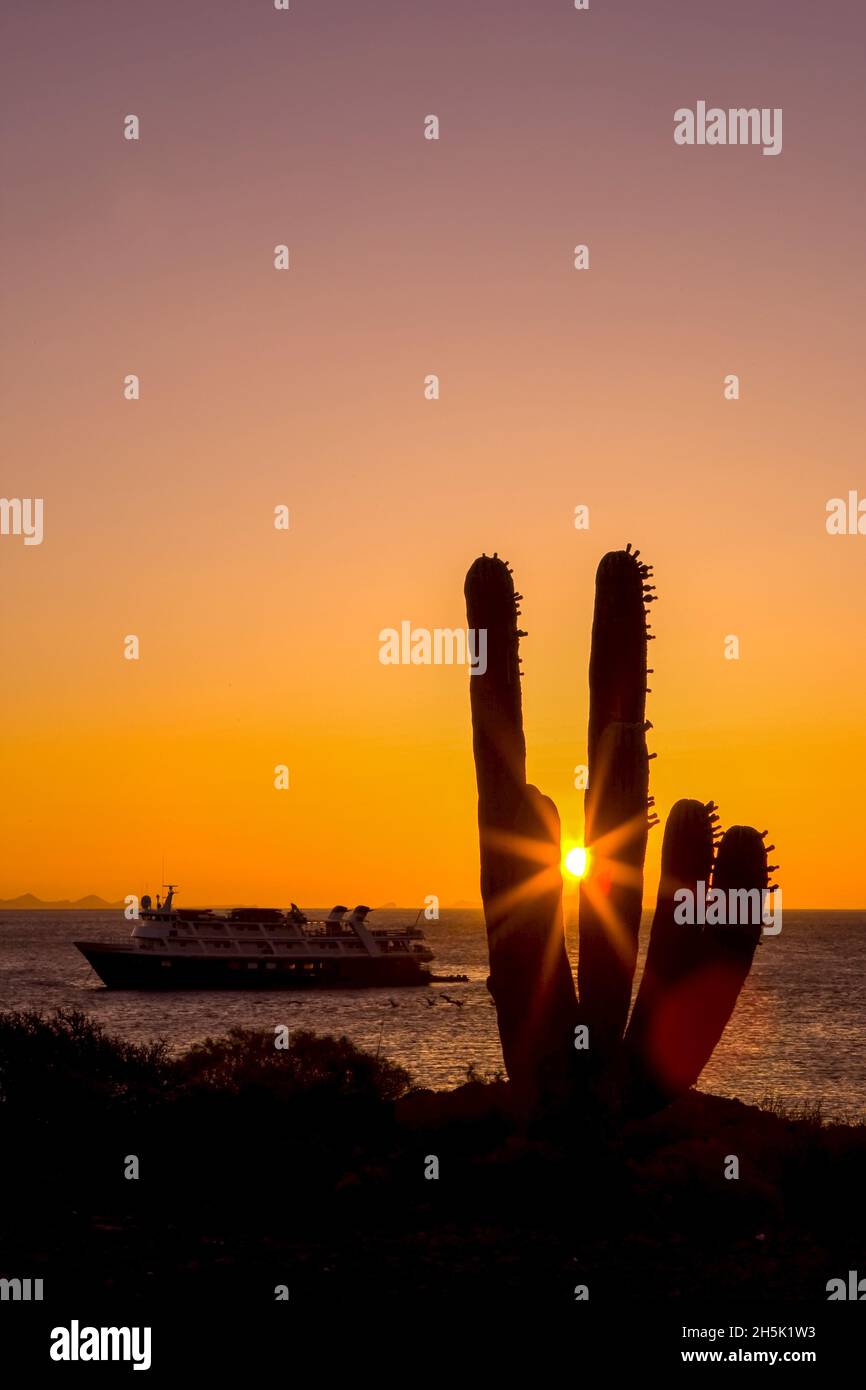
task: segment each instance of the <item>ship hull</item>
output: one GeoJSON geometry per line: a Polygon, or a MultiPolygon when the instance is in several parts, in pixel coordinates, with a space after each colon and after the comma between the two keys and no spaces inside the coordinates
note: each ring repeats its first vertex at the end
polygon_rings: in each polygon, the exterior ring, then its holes
{"type": "Polygon", "coordinates": [[[303,960],[230,959],[200,955],[187,958],[121,945],[75,941],[77,947],[108,989],[145,990],[188,990],[344,988],[348,989],[418,987],[430,983],[430,975],[419,961],[411,959],[393,959],[386,956],[369,956],[361,958],[303,960]]]}

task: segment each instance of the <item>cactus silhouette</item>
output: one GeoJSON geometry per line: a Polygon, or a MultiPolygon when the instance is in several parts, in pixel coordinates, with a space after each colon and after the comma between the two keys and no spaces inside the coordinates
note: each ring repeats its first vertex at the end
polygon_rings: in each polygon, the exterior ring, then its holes
{"type": "Polygon", "coordinates": [[[676,892],[681,889],[763,890],[768,884],[766,833],[735,825],[721,836],[715,804],[682,799],[672,807],[664,832],[660,884],[642,981],[627,1024],[637,956],[648,831],[657,821],[648,792],[649,762],[646,740],[648,605],[655,600],[652,569],[630,548],[604,555],[598,567],[589,672],[590,699],[585,827],[590,866],[580,888],[578,993],[565,949],[559,817],[553,802],[526,780],[519,651],[519,602],[510,567],[496,555],[479,557],[470,568],[465,583],[468,625],[487,632],[487,668],[469,678],[477,784],[482,890],[490,963],[489,989],[494,1001],[506,1070],[520,1103],[529,1110],[572,1104],[578,1095],[616,1109],[649,1110],[672,1100],[696,1081],[728,1023],[760,937],[761,925],[689,927],[676,921],[676,892]],[[574,1048],[577,1025],[585,1025],[588,1048],[574,1048]]]}

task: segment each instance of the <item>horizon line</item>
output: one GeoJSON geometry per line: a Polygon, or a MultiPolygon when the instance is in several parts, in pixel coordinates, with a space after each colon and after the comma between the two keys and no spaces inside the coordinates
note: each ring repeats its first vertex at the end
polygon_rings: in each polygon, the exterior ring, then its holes
{"type": "MultiPolygon", "coordinates": [[[[9,898],[0,898],[0,911],[13,910],[38,912],[69,910],[116,911],[125,907],[125,900],[110,901],[95,893],[82,894],[79,900],[66,898],[42,899],[29,891],[9,898]],[[78,903],[88,898],[99,898],[105,907],[81,908],[78,903]],[[29,897],[40,906],[21,907],[17,909],[8,905],[29,897]]],[[[866,904],[855,906],[787,906],[784,910],[788,912],[855,912],[866,913],[866,904]]],[[[371,907],[369,911],[410,911],[421,912],[425,910],[416,903],[403,905],[390,902],[371,907]]],[[[210,908],[219,910],[237,908],[265,909],[268,904],[246,902],[210,903],[210,908]]],[[[475,902],[461,902],[441,906],[438,911],[483,910],[483,902],[479,900],[475,902]]],[[[642,914],[656,909],[654,904],[642,904],[642,914]]],[[[191,910],[204,905],[191,903],[186,910],[191,910]]],[[[312,904],[309,910],[325,906],[312,904]]],[[[576,898],[576,893],[568,896],[576,898]]]]}

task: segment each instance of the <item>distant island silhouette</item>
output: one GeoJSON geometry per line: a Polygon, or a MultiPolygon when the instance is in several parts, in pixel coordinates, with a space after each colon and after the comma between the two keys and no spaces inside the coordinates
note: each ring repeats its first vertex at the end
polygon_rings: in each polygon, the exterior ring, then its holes
{"type": "Polygon", "coordinates": [[[96,895],[90,894],[75,900],[64,899],[54,900],[42,900],[29,892],[10,899],[0,899],[0,910],[36,911],[41,910],[83,910],[118,909],[124,906],[123,900],[109,902],[96,895]]]}
{"type": "MultiPolygon", "coordinates": [[[[29,892],[7,899],[0,898],[0,910],[36,911],[41,910],[107,910],[124,909],[125,900],[108,901],[97,895],[92,894],[76,899],[43,900],[29,892]]],[[[480,901],[473,902],[461,899],[444,905],[445,910],[469,909],[480,910],[481,905],[480,901]]],[[[410,904],[402,907],[392,900],[378,905],[377,910],[417,911],[418,904],[410,904]]],[[[220,910],[244,906],[258,906],[258,904],[233,902],[212,905],[220,910]]]]}

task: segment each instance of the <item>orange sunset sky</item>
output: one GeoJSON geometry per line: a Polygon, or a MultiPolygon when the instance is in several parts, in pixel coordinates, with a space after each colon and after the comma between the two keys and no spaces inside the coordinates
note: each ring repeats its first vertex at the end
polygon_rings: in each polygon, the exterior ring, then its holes
{"type": "MultiPolygon", "coordinates": [[[[478,853],[466,669],[381,665],[378,632],[406,620],[426,628],[464,625],[463,574],[482,549],[510,559],[523,601],[524,694],[529,776],[558,803],[569,844],[582,834],[582,799],[572,772],[585,759],[588,648],[595,566],[603,552],[631,541],[655,567],[651,788],[662,818],[680,795],[718,800],[723,822],[770,827],[786,907],[866,906],[862,797],[866,776],[866,535],[828,536],[826,502],[866,486],[863,458],[863,14],[854,4],[831,4],[832,26],[811,3],[627,3],[578,13],[564,3],[329,4],[113,3],[19,7],[4,19],[2,229],[6,266],[0,365],[5,423],[3,496],[44,498],[44,543],[0,536],[3,710],[0,895],[120,897],[159,886],[162,862],[189,902],[478,902],[478,853]],[[676,147],[673,111],[697,103],[784,108],[784,149],[676,147]],[[141,140],[123,140],[125,114],[139,114],[141,140]],[[123,399],[125,374],[140,375],[141,400],[123,399]],[[275,244],[289,244],[290,270],[273,269],[275,244]],[[575,244],[590,246],[590,270],[574,271],[575,244]],[[124,660],[124,635],[139,636],[141,660],[124,660]],[[741,399],[724,400],[726,374],[740,375],[741,399]],[[290,790],[274,790],[274,765],[290,767],[290,790]],[[290,531],[273,528],[277,504],[291,508],[290,531]],[[439,374],[441,399],[424,400],[427,374],[439,374]],[[442,122],[438,143],[422,135],[429,112],[442,122]],[[589,531],[573,528],[576,505],[590,507],[589,531]],[[726,635],[739,636],[740,661],[724,659],[726,635]]],[[[655,889],[660,829],[650,839],[646,900],[655,889]]]]}

